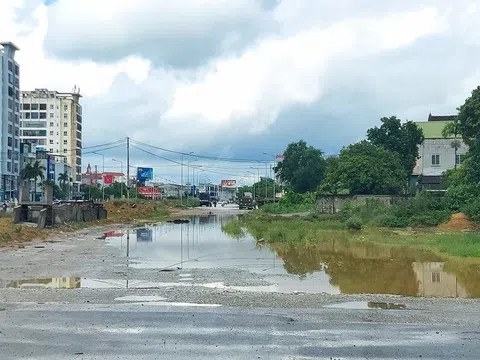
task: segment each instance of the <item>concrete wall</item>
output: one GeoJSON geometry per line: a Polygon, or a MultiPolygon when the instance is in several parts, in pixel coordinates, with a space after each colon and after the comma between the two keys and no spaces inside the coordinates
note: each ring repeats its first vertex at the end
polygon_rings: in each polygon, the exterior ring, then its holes
{"type": "Polygon", "coordinates": [[[382,195],[339,195],[333,196],[321,195],[317,196],[316,207],[316,213],[336,213],[342,210],[344,206],[347,201],[351,201],[355,202],[359,204],[365,204],[369,200],[374,200],[379,201],[387,205],[406,199],[407,197],[398,196],[382,195]]]}

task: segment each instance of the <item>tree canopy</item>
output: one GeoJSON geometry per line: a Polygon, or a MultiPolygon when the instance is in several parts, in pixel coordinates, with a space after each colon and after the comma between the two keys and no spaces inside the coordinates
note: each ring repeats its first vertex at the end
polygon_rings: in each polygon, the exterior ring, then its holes
{"type": "Polygon", "coordinates": [[[351,194],[399,194],[405,189],[406,183],[406,173],[398,154],[364,140],[358,143],[354,144],[342,149],[335,170],[328,179],[348,189],[351,194]]]}
{"type": "Polygon", "coordinates": [[[304,193],[308,191],[314,191],[322,181],[324,177],[326,168],[326,163],[322,151],[311,146],[307,146],[306,142],[302,140],[298,142],[289,144],[283,154],[284,157],[283,161],[279,162],[275,170],[280,180],[285,182],[291,186],[293,190],[300,193],[304,193]]]}
{"type": "Polygon", "coordinates": [[[405,171],[405,176],[410,176],[412,173],[419,155],[418,145],[422,143],[424,139],[423,131],[412,121],[408,121],[402,124],[400,119],[394,116],[389,117],[384,117],[380,119],[383,124],[379,127],[373,127],[367,131],[367,139],[374,145],[381,146],[388,150],[396,153],[399,155],[402,166],[405,171]]]}
{"type": "Polygon", "coordinates": [[[477,88],[473,90],[471,96],[466,99],[464,104],[460,106],[457,110],[459,111],[457,118],[459,126],[459,130],[464,140],[467,144],[471,146],[476,139],[480,139],[480,85],[477,88]]]}

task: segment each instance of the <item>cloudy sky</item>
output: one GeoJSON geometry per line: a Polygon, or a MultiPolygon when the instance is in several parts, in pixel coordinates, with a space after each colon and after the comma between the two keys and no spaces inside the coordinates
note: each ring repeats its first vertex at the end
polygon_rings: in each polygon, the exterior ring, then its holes
{"type": "MultiPolygon", "coordinates": [[[[69,91],[76,85],[82,89],[84,112],[84,147],[118,140],[129,136],[135,140],[168,149],[220,157],[265,160],[268,154],[280,154],[288,143],[302,139],[330,154],[337,153],[341,147],[364,137],[366,129],[377,124],[382,116],[396,115],[402,119],[425,120],[429,114],[451,114],[480,82],[480,24],[480,1],[475,0],[233,0],[20,0],[0,0],[0,40],[15,42],[21,49],[17,58],[21,66],[21,90],[41,88],[69,91]]],[[[163,169],[156,172],[175,178],[179,167],[134,149],[132,160],[134,164],[149,164],[163,169]]],[[[246,172],[252,164],[233,165],[199,159],[197,163],[226,174],[209,173],[212,180],[246,172]]],[[[119,148],[105,151],[107,169],[118,165],[108,159],[125,156],[119,148]]],[[[88,162],[101,164],[101,157],[85,155],[84,166],[88,162]]],[[[149,148],[155,154],[178,160],[176,156],[149,148]]]]}

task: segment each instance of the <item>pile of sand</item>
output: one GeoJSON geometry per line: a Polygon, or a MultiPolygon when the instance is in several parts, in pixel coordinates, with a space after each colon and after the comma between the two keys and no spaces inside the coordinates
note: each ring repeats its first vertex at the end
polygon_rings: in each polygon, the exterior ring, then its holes
{"type": "Polygon", "coordinates": [[[473,227],[472,223],[469,220],[467,216],[463,213],[457,213],[452,215],[450,220],[448,223],[444,224],[440,224],[439,227],[440,229],[449,230],[461,230],[472,229],[473,227]]]}

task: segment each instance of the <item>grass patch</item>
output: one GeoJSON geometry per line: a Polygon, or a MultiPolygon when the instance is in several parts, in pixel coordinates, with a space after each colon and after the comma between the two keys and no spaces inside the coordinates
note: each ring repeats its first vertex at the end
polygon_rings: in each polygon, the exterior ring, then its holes
{"type": "Polygon", "coordinates": [[[311,212],[311,213],[315,212],[315,204],[300,204],[284,205],[280,203],[275,204],[266,204],[261,207],[260,211],[269,214],[287,214],[298,213],[311,212]]]}
{"type": "Polygon", "coordinates": [[[358,230],[358,219],[355,220],[351,231],[346,228],[344,223],[340,222],[334,217],[338,215],[328,216],[292,217],[282,218],[263,215],[255,217],[247,216],[242,219],[229,223],[221,229],[228,234],[234,236],[238,233],[239,229],[245,229],[257,240],[272,244],[280,243],[292,245],[307,246],[328,241],[343,241],[378,244],[393,247],[414,248],[432,251],[438,254],[461,257],[480,257],[480,233],[472,232],[441,232],[436,229],[421,229],[405,231],[367,226],[362,230],[358,230]]]}

